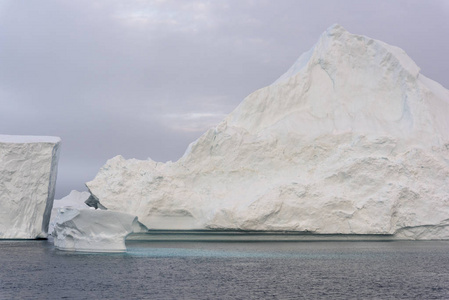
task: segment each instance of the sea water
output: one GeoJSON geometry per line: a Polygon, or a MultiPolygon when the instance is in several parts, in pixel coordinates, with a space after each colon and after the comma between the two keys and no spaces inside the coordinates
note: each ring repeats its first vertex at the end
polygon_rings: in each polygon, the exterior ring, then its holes
{"type": "Polygon", "coordinates": [[[0,241],[0,299],[449,299],[449,242],[414,242],[410,241],[370,242],[166,242],[127,241],[128,252],[119,254],[99,254],[59,251],[47,240],[35,241],[0,241]]]}

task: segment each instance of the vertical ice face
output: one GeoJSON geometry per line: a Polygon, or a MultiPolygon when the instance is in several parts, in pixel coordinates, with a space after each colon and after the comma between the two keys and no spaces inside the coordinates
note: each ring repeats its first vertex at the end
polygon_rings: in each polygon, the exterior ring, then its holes
{"type": "Polygon", "coordinates": [[[449,141],[449,91],[421,74],[416,64],[401,49],[364,36],[352,34],[339,25],[334,25],[324,32],[312,49],[300,57],[293,67],[272,84],[251,94],[227,117],[215,128],[209,130],[189,146],[184,156],[178,162],[166,164],[150,161],[126,160],[120,156],[110,159],[93,180],[87,183],[90,192],[109,209],[136,214],[143,223],[150,227],[166,224],[182,229],[195,228],[224,228],[258,230],[290,230],[320,233],[369,234],[395,234],[409,238],[449,238],[449,141]],[[426,230],[430,228],[439,228],[443,230],[426,230]]]}
{"type": "Polygon", "coordinates": [[[34,136],[16,136],[0,135],[0,239],[31,239],[47,237],[48,228],[54,197],[61,138],[56,137],[34,136]]]}

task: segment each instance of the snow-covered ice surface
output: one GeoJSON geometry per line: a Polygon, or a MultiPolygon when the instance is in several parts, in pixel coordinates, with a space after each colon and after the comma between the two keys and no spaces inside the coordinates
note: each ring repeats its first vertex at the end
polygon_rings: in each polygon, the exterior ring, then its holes
{"type": "Polygon", "coordinates": [[[78,209],[70,207],[63,207],[58,210],[53,233],[55,247],[61,250],[72,251],[103,252],[126,252],[125,237],[134,232],[143,232],[147,230],[138,220],[136,216],[118,212],[90,209],[78,209]]]}
{"type": "Polygon", "coordinates": [[[209,130],[189,146],[183,157],[176,162],[162,163],[132,159],[126,161],[121,155],[108,160],[94,179],[86,184],[93,196],[109,209],[135,214],[148,228],[181,229],[293,230],[321,234],[388,234],[407,239],[449,239],[449,91],[419,73],[419,69],[403,50],[364,36],[349,33],[339,25],[334,25],[324,32],[314,47],[300,58],[289,71],[272,84],[251,94],[227,117],[215,128],[209,130]]]}
{"type": "Polygon", "coordinates": [[[74,190],[72,190],[69,195],[66,196],[61,199],[55,199],[53,203],[53,207],[51,211],[51,216],[50,218],[48,234],[52,234],[57,214],[59,209],[65,207],[70,207],[80,209],[89,209],[89,206],[85,202],[90,196],[90,192],[81,192],[74,190]]]}
{"type": "Polygon", "coordinates": [[[57,137],[35,136],[18,136],[0,135],[0,239],[31,239],[47,237],[48,227],[54,196],[60,145],[61,140],[57,137]]]}

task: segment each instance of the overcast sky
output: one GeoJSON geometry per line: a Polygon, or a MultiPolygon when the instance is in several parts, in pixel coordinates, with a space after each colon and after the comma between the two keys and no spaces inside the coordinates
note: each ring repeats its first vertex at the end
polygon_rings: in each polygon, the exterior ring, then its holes
{"type": "Polygon", "coordinates": [[[232,0],[228,1],[144,0],[52,0],[32,1],[0,0],[0,134],[51,135],[62,137],[63,143],[60,160],[56,197],[61,198],[73,189],[85,190],[84,183],[93,179],[106,160],[120,154],[127,158],[152,159],[158,161],[177,160],[189,144],[210,127],[216,124],[250,93],[271,83],[287,70],[301,53],[311,48],[325,29],[336,22],[352,33],[362,34],[401,47],[420,67],[423,74],[449,88],[449,1],[368,1],[232,0]]]}

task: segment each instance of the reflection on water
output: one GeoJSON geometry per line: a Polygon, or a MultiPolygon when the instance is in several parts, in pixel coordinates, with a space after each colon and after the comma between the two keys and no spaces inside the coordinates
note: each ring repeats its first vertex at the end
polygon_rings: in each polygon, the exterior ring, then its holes
{"type": "Polygon", "coordinates": [[[154,242],[130,240],[127,244],[128,252],[115,254],[97,254],[57,251],[48,241],[0,241],[0,299],[84,299],[88,298],[131,299],[312,299],[320,298],[337,299],[359,298],[368,299],[449,299],[449,242],[246,242],[196,242],[192,241],[176,242],[154,242]]]}
{"type": "MultiPolygon", "coordinates": [[[[347,256],[359,256],[364,254],[352,251],[348,252],[344,251],[337,251],[338,248],[347,246],[347,243],[333,243],[333,251],[317,251],[317,245],[307,245],[310,243],[290,243],[277,242],[273,243],[261,242],[235,242],[231,243],[227,242],[214,242],[210,243],[194,242],[156,242],[156,243],[136,241],[127,241],[128,251],[126,255],[144,257],[198,257],[221,258],[262,258],[273,259],[286,258],[309,259],[332,259],[338,256],[340,258],[347,256]]],[[[370,256],[374,255],[371,252],[370,256]]]]}

